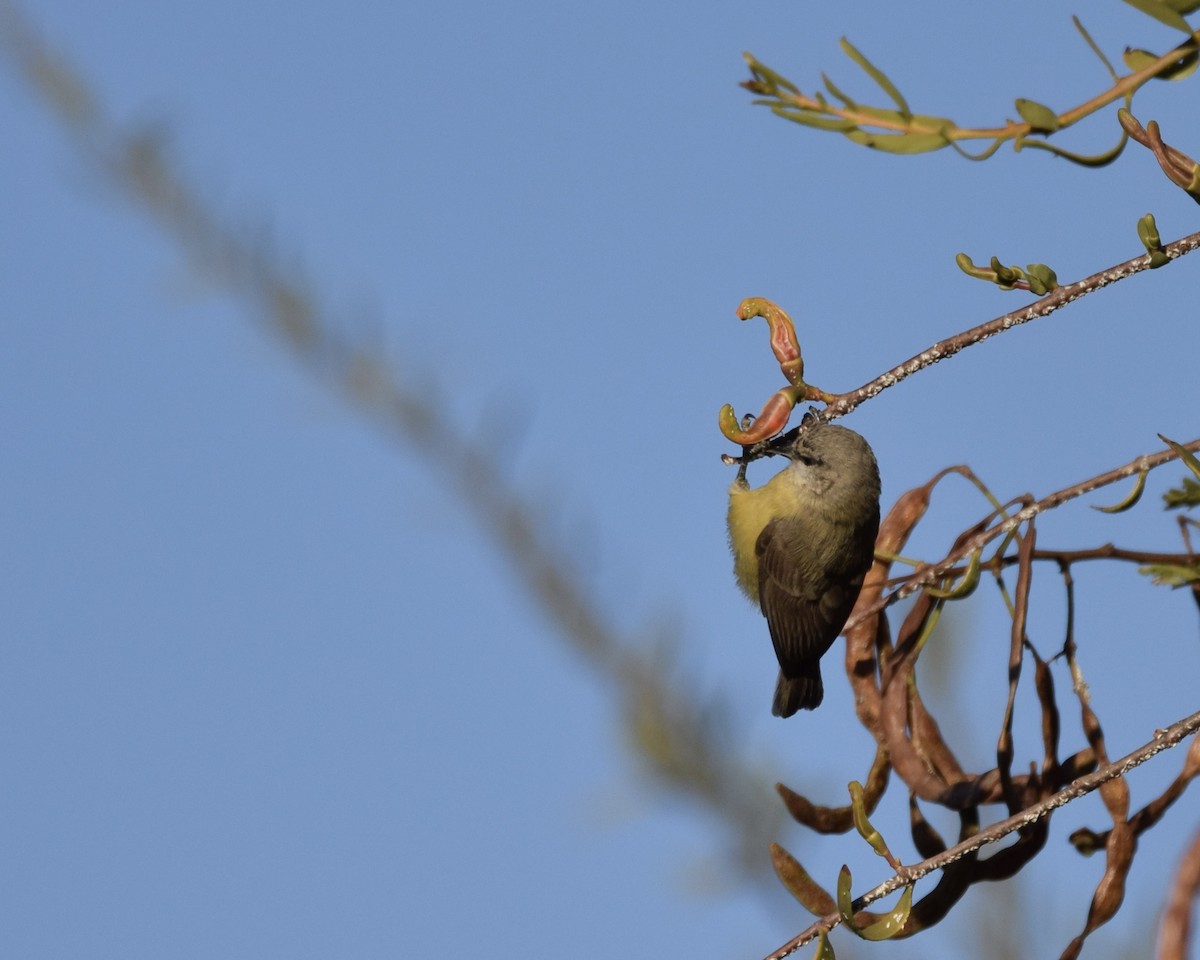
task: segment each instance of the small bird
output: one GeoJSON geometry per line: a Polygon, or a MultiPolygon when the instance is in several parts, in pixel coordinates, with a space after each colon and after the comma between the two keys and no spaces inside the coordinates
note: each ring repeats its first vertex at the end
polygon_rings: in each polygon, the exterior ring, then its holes
{"type": "Polygon", "coordinates": [[[766,618],[781,671],[774,696],[773,715],[787,718],[801,709],[814,710],[823,700],[823,689],[819,661],[842,630],[854,606],[871,563],[879,525],[880,480],[876,459],[866,440],[848,428],[817,421],[802,429],[787,455],[791,463],[764,485],[753,489],[747,483],[744,463],[729,491],[728,527],[736,581],[766,618]]]}

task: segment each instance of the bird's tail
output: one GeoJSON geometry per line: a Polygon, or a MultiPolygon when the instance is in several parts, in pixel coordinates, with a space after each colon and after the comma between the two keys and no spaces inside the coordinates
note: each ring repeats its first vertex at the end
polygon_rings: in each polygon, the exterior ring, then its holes
{"type": "Polygon", "coordinates": [[[802,672],[792,677],[787,677],[780,673],[775,692],[772,711],[774,715],[784,718],[790,717],[799,710],[812,710],[818,707],[823,699],[823,686],[818,660],[805,664],[802,672]]]}

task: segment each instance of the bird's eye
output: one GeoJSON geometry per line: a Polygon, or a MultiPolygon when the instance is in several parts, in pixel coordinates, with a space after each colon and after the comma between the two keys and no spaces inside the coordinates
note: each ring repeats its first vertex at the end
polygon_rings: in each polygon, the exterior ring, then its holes
{"type": "Polygon", "coordinates": [[[796,455],[796,457],[799,461],[808,466],[814,466],[819,464],[822,462],[820,458],[809,452],[801,452],[796,455]]]}

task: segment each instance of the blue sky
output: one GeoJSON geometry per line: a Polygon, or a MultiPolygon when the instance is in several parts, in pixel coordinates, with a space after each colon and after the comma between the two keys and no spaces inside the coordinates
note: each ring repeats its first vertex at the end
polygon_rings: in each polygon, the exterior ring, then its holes
{"type": "MultiPolygon", "coordinates": [[[[6,61],[0,86],[6,128],[0,233],[0,433],[6,440],[0,491],[0,733],[4,955],[18,957],[396,957],[469,950],[497,957],[762,956],[808,923],[786,893],[746,878],[717,817],[649,780],[629,747],[612,687],[566,644],[425,452],[380,431],[292,358],[241,303],[198,276],[178,247],[87,160],[6,61]]],[[[853,388],[933,342],[1024,302],[961,275],[953,255],[1051,264],[1066,281],[1137,255],[1136,218],[1153,210],[1166,240],[1193,231],[1195,208],[1138,148],[1094,172],[1031,151],[974,165],[951,154],[888,158],[773,118],[739,88],[746,49],[811,91],[823,70],[864,99],[875,94],[836,45],[845,34],[903,89],[915,109],[979,126],[1002,123],[1018,95],[1065,107],[1103,88],[1106,76],[1071,28],[1069,5],[1011,3],[1002,29],[989,12],[942,4],[559,4],[73,3],[41,0],[26,11],[128,131],[153,131],[211,207],[301,275],[344,336],[372,348],[499,461],[511,482],[541,504],[548,540],[576,557],[593,599],[617,629],[648,641],[670,624],[687,683],[730,706],[721,733],[768,793],[778,779],[837,803],[870,756],[844,684],[832,683],[822,711],[782,724],[768,714],[775,667],[764,624],[733,587],[723,528],[727,469],[716,409],[755,409],[779,385],[763,326],[734,318],[744,296],[770,296],[796,317],[811,380],[833,391],[853,388]]],[[[972,349],[879,396],[848,419],[877,450],[886,505],[945,465],[967,462],[1002,496],[1046,493],[1159,448],[1155,434],[1196,437],[1195,287],[1200,261],[1189,258],[972,349]]],[[[1116,756],[1195,708],[1196,612],[1187,595],[1153,589],[1131,570],[1078,569],[1080,656],[1116,756]]],[[[969,764],[989,766],[1004,695],[1005,626],[997,598],[981,594],[954,614],[939,661],[967,672],[942,703],[969,764]]],[[[1080,823],[1103,827],[1103,809],[1091,800],[1056,816],[1048,854],[1021,883],[970,894],[965,911],[1008,895],[1055,951],[1081,926],[1100,862],[1077,862],[1064,837],[1080,823]]],[[[1044,519],[1039,546],[1177,548],[1178,534],[1156,498],[1179,474],[1165,470],[1138,511],[1109,519],[1077,504],[1044,519]]],[[[1196,825],[1190,797],[1143,843],[1125,913],[1099,936],[1112,950],[1145,945],[1177,847],[1196,825]]],[[[779,839],[829,882],[848,861],[865,889],[885,873],[864,847],[780,828],[779,839]]],[[[1116,2],[1087,12],[1091,34],[1114,59],[1125,45],[1165,49],[1172,33],[1116,2]]],[[[1195,80],[1146,88],[1135,109],[1194,155],[1195,80]]],[[[908,553],[934,559],[985,507],[961,484],[947,488],[908,553]]],[[[1044,572],[1035,592],[1035,640],[1052,651],[1062,626],[1061,588],[1044,572]]],[[[971,929],[953,924],[899,948],[901,956],[960,956],[971,929]]],[[[1168,757],[1131,779],[1136,807],[1174,776],[1183,758],[1168,757]]],[[[1068,147],[1099,152],[1117,137],[1111,115],[1067,134],[1068,147]]],[[[1064,678],[1065,752],[1080,745],[1064,678]]],[[[1024,728],[1019,763],[1041,757],[1033,726],[1024,728]]],[[[904,797],[879,814],[903,838],[904,797]]]]}

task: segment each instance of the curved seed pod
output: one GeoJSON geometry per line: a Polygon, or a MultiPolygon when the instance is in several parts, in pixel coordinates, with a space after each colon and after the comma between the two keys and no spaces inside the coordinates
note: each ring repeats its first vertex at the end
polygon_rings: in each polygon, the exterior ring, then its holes
{"type": "Polygon", "coordinates": [[[1148,469],[1142,469],[1138,474],[1134,487],[1126,497],[1116,504],[1108,506],[1092,505],[1092,509],[1107,513],[1119,513],[1130,509],[1138,503],[1144,491],[1148,473],[1148,469]]]}

